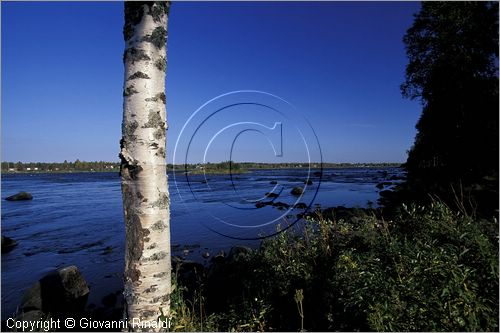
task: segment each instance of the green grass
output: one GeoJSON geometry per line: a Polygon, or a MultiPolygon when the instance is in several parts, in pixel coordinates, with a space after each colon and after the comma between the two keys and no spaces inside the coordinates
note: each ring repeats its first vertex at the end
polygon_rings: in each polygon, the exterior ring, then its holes
{"type": "Polygon", "coordinates": [[[325,220],[319,215],[314,219],[310,219],[302,229],[290,229],[264,241],[259,249],[236,257],[230,262],[213,264],[209,271],[198,274],[197,283],[188,291],[179,287],[173,305],[174,314],[173,322],[183,323],[173,327],[179,330],[282,331],[317,330],[433,331],[498,331],[498,223],[496,219],[476,220],[462,213],[453,212],[442,203],[435,202],[428,207],[402,206],[394,219],[389,221],[359,211],[347,220],[325,220]]]}

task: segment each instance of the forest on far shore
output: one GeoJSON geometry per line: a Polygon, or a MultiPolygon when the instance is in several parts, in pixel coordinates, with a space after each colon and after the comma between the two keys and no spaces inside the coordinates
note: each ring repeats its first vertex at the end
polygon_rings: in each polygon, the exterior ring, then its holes
{"type": "MultiPolygon", "coordinates": [[[[302,163],[297,162],[281,163],[236,162],[225,161],[217,163],[205,163],[178,165],[167,164],[167,170],[172,171],[173,169],[180,172],[186,170],[197,170],[215,173],[219,171],[226,173],[231,169],[237,172],[246,171],[253,169],[267,169],[312,168],[316,169],[327,168],[359,168],[382,167],[399,167],[402,163],[324,163],[314,162],[310,164],[306,162],[302,163]]],[[[93,161],[89,162],[77,160],[73,162],[63,161],[65,162],[30,162],[26,163],[20,162],[1,162],[1,172],[6,173],[31,172],[77,172],[81,171],[96,172],[118,172],[120,169],[120,162],[93,161]]]]}

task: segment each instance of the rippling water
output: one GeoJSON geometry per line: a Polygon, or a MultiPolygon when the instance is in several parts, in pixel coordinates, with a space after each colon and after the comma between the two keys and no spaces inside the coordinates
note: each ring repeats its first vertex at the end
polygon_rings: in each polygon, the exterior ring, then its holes
{"type": "MultiPolygon", "coordinates": [[[[19,243],[11,252],[2,255],[2,319],[10,316],[16,309],[25,290],[38,279],[51,270],[69,265],[77,265],[91,287],[89,303],[98,304],[103,296],[120,288],[122,281],[124,242],[124,228],[119,175],[115,173],[69,173],[65,174],[2,174],[1,193],[3,198],[21,191],[27,191],[33,194],[33,201],[12,202],[1,200],[2,235],[15,239],[19,243]]],[[[278,209],[272,206],[256,207],[255,202],[271,200],[264,194],[270,191],[279,195],[274,201],[292,205],[299,202],[312,206],[316,204],[326,207],[342,205],[346,207],[376,205],[379,190],[374,186],[392,175],[401,175],[401,170],[397,168],[378,169],[374,168],[324,169],[322,175],[302,169],[259,170],[245,174],[229,176],[169,174],[169,188],[171,195],[171,229],[172,247],[174,254],[184,256],[183,249],[190,248],[189,259],[202,261],[201,253],[207,251],[213,253],[236,244],[257,245],[259,240],[247,240],[259,236],[272,234],[278,223],[293,223],[301,209],[278,209]],[[304,195],[299,198],[289,193],[294,186],[306,187],[304,195]],[[303,184],[308,178],[313,182],[309,185],[303,184]]]]}

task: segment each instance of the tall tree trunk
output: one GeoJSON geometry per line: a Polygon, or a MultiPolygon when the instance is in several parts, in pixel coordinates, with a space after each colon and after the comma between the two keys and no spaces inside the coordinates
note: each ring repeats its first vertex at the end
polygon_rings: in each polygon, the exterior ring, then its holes
{"type": "Polygon", "coordinates": [[[125,2],[125,13],[124,38],[126,43],[124,57],[125,70],[123,115],[121,149],[121,182],[126,231],[124,290],[129,329],[136,330],[141,328],[131,326],[134,317],[142,321],[156,321],[161,313],[168,314],[170,307],[171,279],[170,226],[169,196],[166,169],[166,104],[165,87],[167,23],[170,2],[125,2]]]}

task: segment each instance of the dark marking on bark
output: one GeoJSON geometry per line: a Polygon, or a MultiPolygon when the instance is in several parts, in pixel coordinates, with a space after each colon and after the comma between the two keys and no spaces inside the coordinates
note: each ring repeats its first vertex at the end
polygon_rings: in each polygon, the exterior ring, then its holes
{"type": "Polygon", "coordinates": [[[138,71],[139,72],[136,72],[130,76],[129,76],[128,80],[133,80],[139,78],[146,79],[150,79],[150,77],[146,74],[142,72],[138,71]]]}
{"type": "Polygon", "coordinates": [[[138,2],[126,1],[124,4],[124,16],[125,22],[123,30],[124,39],[127,41],[133,36],[135,30],[135,26],[140,23],[144,14],[144,2],[138,2]]]}
{"type": "Polygon", "coordinates": [[[162,104],[166,104],[166,97],[165,93],[162,92],[157,94],[153,97],[146,98],[145,101],[149,102],[150,101],[156,102],[160,100],[164,103],[162,104]]]}
{"type": "Polygon", "coordinates": [[[169,204],[169,198],[166,193],[160,193],[159,198],[159,199],[152,203],[151,202],[151,207],[153,208],[157,207],[161,209],[165,209],[168,208],[169,204]]]}
{"type": "Polygon", "coordinates": [[[153,273],[153,277],[156,278],[162,278],[166,276],[167,274],[167,272],[163,272],[154,274],[153,273]]]}
{"type": "Polygon", "coordinates": [[[144,50],[131,47],[125,50],[123,58],[124,62],[127,60],[132,61],[130,62],[134,63],[137,61],[148,61],[152,59],[146,54],[144,50]]]}
{"type": "Polygon", "coordinates": [[[165,14],[168,16],[169,13],[170,3],[169,1],[155,1],[153,5],[148,8],[150,9],[148,14],[152,16],[154,21],[156,22],[160,22],[162,16],[165,14]]]}
{"type": "MultiPolygon", "coordinates": [[[[141,258],[144,247],[144,243],[143,239],[145,235],[149,235],[149,230],[142,228],[141,220],[136,210],[131,207],[135,207],[134,203],[137,199],[137,193],[134,188],[126,183],[122,183],[123,205],[125,208],[125,227],[127,247],[126,246],[127,255],[132,263],[136,262],[141,258]]],[[[129,272],[129,275],[133,275],[138,272],[129,272]]],[[[130,267],[133,270],[137,267],[130,267]]],[[[123,168],[127,171],[127,166],[123,168]]]]}
{"type": "MultiPolygon", "coordinates": [[[[121,159],[120,170],[120,175],[123,179],[128,180],[136,180],[138,175],[143,169],[135,160],[131,161],[124,157],[123,153],[122,153],[125,148],[126,144],[126,141],[122,138],[120,141],[121,151],[119,155],[120,161],[121,159]]],[[[123,191],[125,195],[125,191],[123,190],[123,191]]]]}
{"type": "Polygon", "coordinates": [[[145,259],[148,261],[156,261],[161,260],[167,257],[167,252],[163,251],[161,251],[156,253],[145,259]]]}
{"type": "Polygon", "coordinates": [[[160,26],[161,27],[156,27],[151,34],[143,37],[142,40],[151,43],[159,50],[161,50],[166,44],[166,40],[167,32],[165,28],[160,26]]]}
{"type": "Polygon", "coordinates": [[[160,100],[162,100],[163,104],[166,104],[166,96],[164,92],[162,92],[158,94],[157,95],[160,100]]]}
{"type": "Polygon", "coordinates": [[[146,248],[149,250],[153,249],[157,247],[157,243],[154,243],[152,244],[146,248]]]}
{"type": "Polygon", "coordinates": [[[157,285],[153,285],[143,291],[146,293],[151,293],[156,291],[157,289],[157,287],[156,289],[157,285]]]}
{"type": "Polygon", "coordinates": [[[158,127],[164,128],[165,124],[160,115],[159,111],[156,111],[150,110],[148,116],[148,121],[141,127],[144,128],[160,128],[158,127]]]}
{"type": "Polygon", "coordinates": [[[165,135],[165,130],[161,128],[160,128],[156,130],[155,131],[153,134],[154,138],[158,140],[163,138],[165,135]]]}
{"type": "Polygon", "coordinates": [[[165,72],[166,72],[167,62],[165,57],[162,56],[155,61],[155,65],[160,71],[165,72]]]}
{"type": "Polygon", "coordinates": [[[129,270],[128,276],[131,280],[133,282],[137,282],[139,279],[141,274],[139,270],[134,268],[134,269],[129,270]]]}
{"type": "Polygon", "coordinates": [[[130,177],[132,180],[136,180],[139,173],[143,170],[142,166],[138,165],[129,165],[128,169],[130,177]]]}
{"type": "Polygon", "coordinates": [[[166,157],[166,154],[165,149],[160,147],[155,154],[155,155],[160,156],[164,158],[166,157]]]}
{"type": "MultiPolygon", "coordinates": [[[[134,203],[137,199],[137,193],[134,188],[126,183],[122,183],[123,203],[125,210],[125,222],[126,236],[126,256],[132,264],[125,273],[125,276],[131,279],[131,281],[136,282],[139,280],[141,272],[139,271],[134,263],[140,260],[143,254],[144,246],[144,235],[149,235],[149,230],[142,228],[141,221],[137,211],[133,209],[134,203]]],[[[128,171],[127,167],[122,166],[123,170],[128,171]]]]}
{"type": "Polygon", "coordinates": [[[145,197],[140,193],[142,192],[137,191],[136,194],[137,198],[141,200],[145,197]]]}
{"type": "Polygon", "coordinates": [[[125,97],[130,96],[134,94],[138,93],[138,92],[133,85],[126,87],[123,92],[123,96],[125,97]]]}
{"type": "Polygon", "coordinates": [[[169,302],[170,298],[170,296],[169,294],[165,294],[165,295],[153,298],[152,302],[155,303],[162,302],[160,303],[165,303],[169,302]]]}
{"type": "Polygon", "coordinates": [[[120,165],[120,169],[119,174],[121,178],[122,176],[122,169],[124,166],[124,165],[128,163],[122,154],[122,151],[125,149],[126,143],[123,137],[120,140],[120,152],[118,156],[119,157],[121,162],[120,165]]]}
{"type": "Polygon", "coordinates": [[[150,235],[150,231],[147,229],[143,229],[144,231],[143,235],[143,239],[144,243],[148,243],[150,240],[150,238],[148,236],[150,235]]]}
{"type": "Polygon", "coordinates": [[[158,231],[162,231],[166,229],[167,227],[166,223],[160,220],[156,222],[151,226],[152,231],[153,230],[158,231]]]}
{"type": "Polygon", "coordinates": [[[134,141],[136,138],[135,134],[134,136],[135,131],[139,126],[138,122],[134,120],[135,121],[126,122],[124,123],[122,131],[123,131],[123,135],[129,140],[127,141],[134,141]]]}
{"type": "Polygon", "coordinates": [[[145,318],[156,316],[158,313],[158,312],[151,310],[146,310],[142,312],[142,317],[145,318]]]}
{"type": "Polygon", "coordinates": [[[158,143],[150,143],[150,145],[149,146],[153,149],[157,150],[158,148],[158,143]]]}

